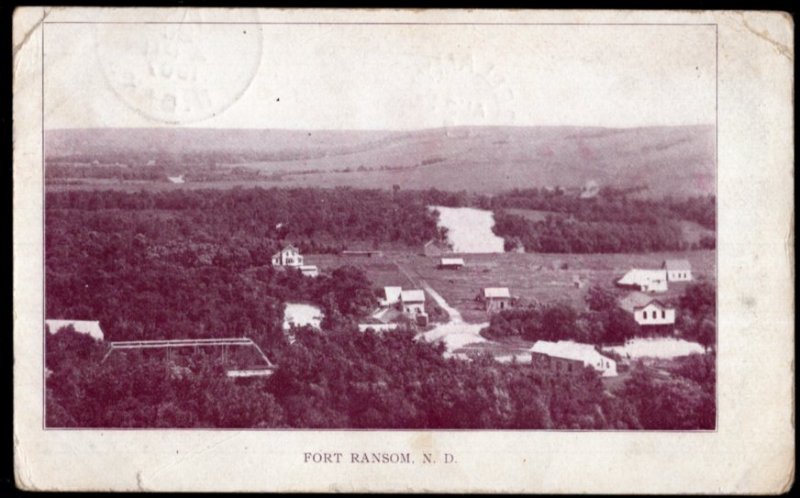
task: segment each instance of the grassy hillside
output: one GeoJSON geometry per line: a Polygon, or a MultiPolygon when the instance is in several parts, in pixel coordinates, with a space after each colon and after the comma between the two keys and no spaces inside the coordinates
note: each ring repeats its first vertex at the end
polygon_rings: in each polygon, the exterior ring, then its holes
{"type": "Polygon", "coordinates": [[[601,185],[626,186],[647,186],[649,195],[694,195],[714,192],[715,133],[711,126],[618,129],[574,127],[462,127],[407,131],[301,131],[279,130],[147,129],[106,129],[52,130],[45,134],[48,163],[97,162],[101,164],[123,164],[130,168],[143,167],[148,163],[169,164],[171,172],[186,172],[188,181],[207,181],[223,187],[238,180],[235,175],[192,178],[192,170],[201,164],[218,172],[249,171],[248,184],[287,186],[337,186],[423,188],[493,192],[514,188],[554,186],[578,187],[593,179],[601,185]]]}

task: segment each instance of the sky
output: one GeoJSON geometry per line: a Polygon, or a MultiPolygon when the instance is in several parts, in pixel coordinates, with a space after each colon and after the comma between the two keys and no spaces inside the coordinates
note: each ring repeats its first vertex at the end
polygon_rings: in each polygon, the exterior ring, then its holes
{"type": "Polygon", "coordinates": [[[44,32],[45,128],[188,126],[214,128],[353,129],[412,129],[467,125],[501,125],[524,126],[557,125],[621,127],[708,124],[715,123],[716,33],[713,25],[675,26],[581,25],[577,26],[395,25],[141,25],[47,24],[44,32]]]}

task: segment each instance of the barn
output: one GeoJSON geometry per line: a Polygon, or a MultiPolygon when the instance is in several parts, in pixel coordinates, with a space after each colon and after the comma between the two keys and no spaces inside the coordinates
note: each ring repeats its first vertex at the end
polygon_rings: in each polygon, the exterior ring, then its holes
{"type": "Polygon", "coordinates": [[[605,377],[617,376],[617,366],[615,360],[602,355],[593,345],[568,341],[553,342],[549,341],[537,341],[530,350],[532,367],[540,371],[556,375],[572,375],[583,371],[583,367],[590,367],[605,377]]]}

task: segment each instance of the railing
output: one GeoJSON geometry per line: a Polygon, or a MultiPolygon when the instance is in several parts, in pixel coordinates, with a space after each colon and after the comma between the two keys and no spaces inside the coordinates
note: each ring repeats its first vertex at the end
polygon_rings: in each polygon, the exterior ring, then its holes
{"type": "Polygon", "coordinates": [[[108,343],[109,349],[101,361],[101,363],[105,362],[112,352],[116,350],[133,349],[161,349],[182,348],[190,347],[194,348],[201,347],[221,347],[226,348],[230,346],[235,346],[250,347],[254,348],[265,362],[268,368],[274,369],[275,365],[271,362],[261,348],[250,338],[216,338],[212,339],[185,339],[163,340],[115,341],[108,343]]]}

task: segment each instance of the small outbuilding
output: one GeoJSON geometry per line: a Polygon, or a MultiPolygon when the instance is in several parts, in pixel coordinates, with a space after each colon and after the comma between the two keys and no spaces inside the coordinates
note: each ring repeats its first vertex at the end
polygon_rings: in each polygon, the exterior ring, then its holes
{"type": "Polygon", "coordinates": [[[512,298],[509,289],[505,287],[500,288],[484,288],[482,294],[482,299],[485,305],[485,311],[492,313],[512,308],[512,298]]]}
{"type": "Polygon", "coordinates": [[[465,267],[465,262],[463,258],[441,258],[439,266],[439,269],[459,269],[465,267]]]}
{"type": "Polygon", "coordinates": [[[319,268],[315,265],[303,265],[298,268],[303,276],[312,277],[319,277],[319,268]]]}

